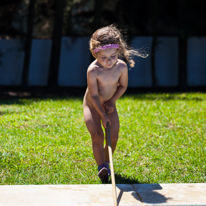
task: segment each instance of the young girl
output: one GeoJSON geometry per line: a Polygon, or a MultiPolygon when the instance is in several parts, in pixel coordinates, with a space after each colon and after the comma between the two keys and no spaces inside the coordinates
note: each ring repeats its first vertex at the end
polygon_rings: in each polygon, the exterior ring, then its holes
{"type": "Polygon", "coordinates": [[[119,120],[115,102],[123,95],[127,88],[128,82],[128,69],[126,63],[118,58],[121,56],[128,62],[131,67],[134,67],[134,62],[131,58],[131,55],[141,56],[138,52],[129,48],[123,39],[122,35],[118,29],[112,25],[97,30],[92,36],[90,40],[90,50],[95,59],[88,68],[87,75],[87,82],[88,86],[83,100],[84,118],[87,128],[91,136],[94,157],[98,166],[98,175],[102,182],[107,182],[110,174],[109,166],[108,143],[104,146],[104,135],[101,124],[106,128],[106,124],[109,123],[110,129],[112,151],[114,152],[117,144],[119,129],[119,120]],[[108,113],[108,117],[106,114],[106,109],[108,113]]]}

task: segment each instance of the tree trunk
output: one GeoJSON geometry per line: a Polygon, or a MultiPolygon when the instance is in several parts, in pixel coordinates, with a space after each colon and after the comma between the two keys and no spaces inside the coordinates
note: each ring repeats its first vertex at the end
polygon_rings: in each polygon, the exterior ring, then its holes
{"type": "Polygon", "coordinates": [[[157,43],[157,12],[158,14],[157,8],[158,10],[157,5],[158,7],[157,2],[158,1],[154,0],[152,1],[153,5],[153,18],[152,22],[153,36],[152,45],[151,54],[152,52],[151,60],[151,64],[152,80],[152,85],[153,91],[157,91],[156,75],[155,62],[155,50],[157,43]]]}
{"type": "Polygon", "coordinates": [[[99,29],[101,26],[101,20],[102,6],[103,2],[102,4],[102,0],[95,0],[94,13],[94,26],[95,30],[99,29]]]}
{"type": "Polygon", "coordinates": [[[179,80],[178,78],[179,83],[179,87],[180,91],[185,91],[187,88],[187,36],[185,26],[185,8],[184,8],[186,3],[188,3],[184,0],[179,0],[179,37],[179,41],[178,45],[179,49],[178,55],[179,69],[178,75],[179,73],[179,80]]]}
{"type": "Polygon", "coordinates": [[[51,55],[50,59],[50,63],[48,79],[48,86],[51,88],[56,88],[58,85],[58,80],[59,66],[60,58],[61,42],[62,34],[63,18],[63,14],[65,2],[65,0],[55,0],[54,5],[55,3],[55,16],[53,33],[52,44],[51,55]]]}
{"type": "Polygon", "coordinates": [[[30,61],[31,52],[32,40],[33,29],[34,15],[34,8],[36,0],[30,0],[28,11],[27,24],[27,32],[25,46],[25,50],[24,63],[22,75],[21,85],[24,87],[26,87],[28,84],[28,76],[30,61]]]}

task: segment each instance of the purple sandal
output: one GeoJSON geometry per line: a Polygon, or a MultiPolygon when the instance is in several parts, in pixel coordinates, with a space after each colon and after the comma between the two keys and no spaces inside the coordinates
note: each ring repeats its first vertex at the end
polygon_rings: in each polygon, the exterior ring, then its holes
{"type": "Polygon", "coordinates": [[[105,164],[103,164],[99,166],[98,169],[98,175],[101,180],[103,183],[107,183],[108,181],[108,166],[105,164]]]}

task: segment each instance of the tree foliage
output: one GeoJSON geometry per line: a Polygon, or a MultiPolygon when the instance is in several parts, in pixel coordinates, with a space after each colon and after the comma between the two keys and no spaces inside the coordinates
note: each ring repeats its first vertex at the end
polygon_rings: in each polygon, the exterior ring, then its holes
{"type": "MultiPolygon", "coordinates": [[[[157,8],[153,8],[153,0],[82,0],[66,0],[63,13],[63,21],[62,34],[65,36],[74,35],[72,36],[91,35],[97,27],[100,27],[115,23],[116,24],[130,35],[153,35],[153,10],[156,9],[157,17],[156,23],[157,29],[159,35],[177,35],[181,34],[186,36],[197,35],[206,35],[206,14],[205,16],[206,4],[201,0],[191,0],[183,1],[183,9],[179,10],[179,0],[168,1],[162,0],[157,0],[157,8]],[[184,24],[178,24],[184,20],[184,24]]],[[[27,31],[27,25],[26,27],[29,0],[0,0],[0,35],[2,38],[11,37],[24,37],[27,31]]],[[[36,0],[35,9],[33,36],[37,38],[52,38],[54,24],[55,0],[36,0]]]]}
{"type": "Polygon", "coordinates": [[[57,86],[61,40],[61,36],[81,36],[90,35],[98,28],[112,24],[115,24],[125,32],[124,36],[131,40],[133,36],[153,36],[152,49],[151,67],[152,73],[152,84],[154,89],[156,88],[155,65],[155,49],[158,36],[169,36],[174,35],[179,37],[179,49],[178,53],[179,65],[179,87],[184,90],[187,85],[187,38],[190,36],[206,36],[206,14],[205,16],[206,4],[201,0],[173,0],[171,1],[159,0],[73,0],[0,0],[0,38],[25,38],[25,59],[23,72],[22,85],[27,86],[28,72],[32,38],[47,38],[52,39],[52,45],[48,84],[51,88],[57,86]]]}

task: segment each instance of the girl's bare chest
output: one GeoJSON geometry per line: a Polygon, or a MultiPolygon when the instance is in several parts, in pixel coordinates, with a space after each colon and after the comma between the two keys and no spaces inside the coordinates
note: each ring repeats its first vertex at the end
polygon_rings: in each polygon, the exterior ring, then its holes
{"type": "Polygon", "coordinates": [[[101,83],[106,83],[110,84],[108,83],[112,84],[118,82],[119,79],[121,74],[119,73],[121,72],[115,71],[106,71],[104,72],[100,72],[98,75],[98,81],[101,83]]]}

